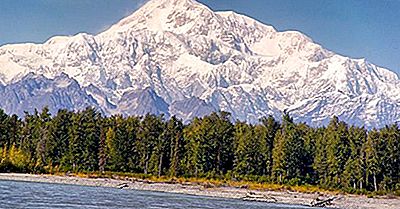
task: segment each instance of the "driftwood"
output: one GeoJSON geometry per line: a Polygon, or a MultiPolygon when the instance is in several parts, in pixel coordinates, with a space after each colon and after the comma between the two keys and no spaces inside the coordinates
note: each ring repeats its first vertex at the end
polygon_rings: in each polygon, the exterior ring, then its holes
{"type": "Polygon", "coordinates": [[[325,207],[329,205],[332,205],[332,202],[338,198],[336,197],[332,197],[324,199],[320,199],[319,197],[317,198],[311,202],[310,206],[313,207],[325,207]]]}
{"type": "Polygon", "coordinates": [[[128,184],[124,183],[117,185],[117,188],[122,189],[129,187],[128,184]]]}
{"type": "Polygon", "coordinates": [[[258,194],[254,192],[249,192],[243,197],[241,198],[246,201],[250,201],[267,202],[271,202],[269,203],[277,202],[277,201],[274,197],[262,194],[258,194]]]}

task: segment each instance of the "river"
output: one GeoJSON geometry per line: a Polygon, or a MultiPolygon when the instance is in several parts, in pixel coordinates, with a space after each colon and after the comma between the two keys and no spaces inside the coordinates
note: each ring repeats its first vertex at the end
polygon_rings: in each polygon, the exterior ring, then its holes
{"type": "Polygon", "coordinates": [[[226,209],[230,208],[235,209],[288,209],[286,208],[305,209],[309,207],[253,202],[221,198],[217,198],[168,193],[132,190],[124,190],[112,188],[69,185],[40,183],[9,181],[0,181],[0,208],[18,208],[41,209],[66,208],[93,209],[111,209],[130,208],[151,209],[166,208],[181,209],[188,208],[192,209],[209,208],[226,209]]]}

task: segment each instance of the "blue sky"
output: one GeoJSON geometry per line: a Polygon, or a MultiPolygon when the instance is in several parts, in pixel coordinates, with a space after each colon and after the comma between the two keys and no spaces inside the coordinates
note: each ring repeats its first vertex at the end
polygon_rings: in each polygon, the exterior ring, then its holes
{"type": "MultiPolygon", "coordinates": [[[[370,61],[380,66],[386,67],[400,74],[400,0],[198,0],[215,10],[232,10],[250,16],[270,25],[281,31],[286,30],[298,30],[310,36],[314,41],[335,52],[355,58],[365,57],[370,61]]],[[[144,0],[0,0],[0,45],[9,43],[30,42],[43,42],[53,35],[73,35],[79,32],[98,33],[125,16],[131,13],[143,4],[144,0]]]]}

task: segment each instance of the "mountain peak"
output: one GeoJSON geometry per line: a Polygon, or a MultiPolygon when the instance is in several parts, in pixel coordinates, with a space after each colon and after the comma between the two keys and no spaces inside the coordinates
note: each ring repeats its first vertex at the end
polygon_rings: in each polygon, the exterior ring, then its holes
{"type": "Polygon", "coordinates": [[[283,110],[288,110],[296,120],[306,122],[312,125],[325,125],[332,115],[338,115],[341,119],[353,124],[378,127],[398,121],[400,117],[400,81],[395,73],[362,60],[350,59],[326,50],[298,31],[279,32],[272,27],[247,16],[233,12],[214,12],[206,6],[192,0],[151,0],[131,15],[123,19],[108,30],[98,35],[80,34],[69,37],[53,37],[43,44],[19,44],[0,47],[0,96],[11,99],[0,101],[0,105],[10,113],[21,113],[29,106],[38,107],[45,102],[51,104],[54,109],[66,107],[76,109],[89,105],[99,106],[106,114],[144,114],[149,112],[155,114],[176,115],[187,121],[196,116],[201,116],[213,111],[229,111],[236,120],[257,122],[260,117],[272,114],[278,118],[283,110]],[[54,83],[45,88],[35,85],[23,85],[23,80],[44,80],[48,83],[54,83]],[[37,99],[25,94],[27,88],[33,92],[37,99]],[[21,92],[22,97],[14,92],[21,92]],[[40,102],[30,104],[34,100],[40,102]],[[66,102],[69,106],[61,106],[66,102]]]}
{"type": "Polygon", "coordinates": [[[179,5],[193,5],[197,4],[198,5],[203,5],[194,0],[149,0],[145,5],[163,6],[165,6],[167,4],[176,6],[179,5]]]}
{"type": "Polygon", "coordinates": [[[205,13],[214,13],[208,7],[196,1],[192,0],[150,0],[144,5],[132,14],[129,16],[123,19],[115,25],[111,27],[111,31],[119,30],[117,31],[133,28],[140,30],[143,29],[149,29],[155,31],[163,31],[180,30],[183,32],[190,27],[189,23],[193,22],[201,15],[205,13]]]}

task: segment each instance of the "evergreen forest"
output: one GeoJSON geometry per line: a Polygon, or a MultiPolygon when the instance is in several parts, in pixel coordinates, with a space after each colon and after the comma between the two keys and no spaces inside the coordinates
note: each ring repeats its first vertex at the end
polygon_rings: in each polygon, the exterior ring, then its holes
{"type": "Polygon", "coordinates": [[[77,112],[60,109],[56,115],[51,115],[47,107],[33,113],[26,113],[23,118],[0,111],[0,172],[50,173],[55,172],[118,172],[175,177],[192,177],[239,181],[243,180],[288,185],[313,185],[325,188],[347,191],[398,192],[400,188],[400,128],[396,125],[387,126],[380,129],[367,130],[362,127],[349,126],[334,116],[326,127],[311,127],[303,123],[295,123],[289,115],[284,113],[281,120],[276,120],[271,116],[260,119],[259,124],[250,124],[238,121],[232,122],[230,113],[222,112],[213,113],[202,118],[196,118],[186,125],[174,116],[167,120],[160,116],[153,115],[124,117],[120,115],[106,117],[91,107],[77,112]]]}

